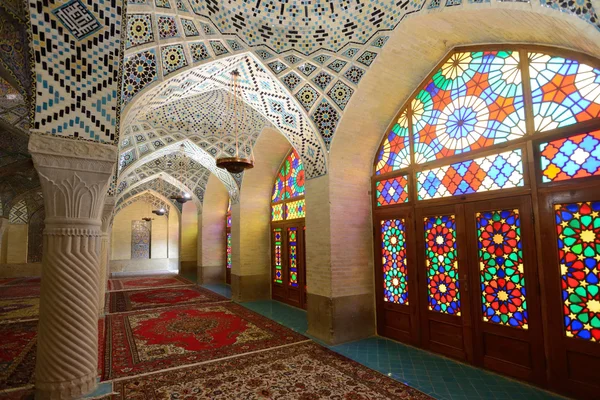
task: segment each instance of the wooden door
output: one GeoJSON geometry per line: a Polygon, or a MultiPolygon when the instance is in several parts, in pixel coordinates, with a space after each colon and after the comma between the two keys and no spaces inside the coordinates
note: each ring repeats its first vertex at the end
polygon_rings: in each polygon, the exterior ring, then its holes
{"type": "Polygon", "coordinates": [[[416,215],[417,249],[419,256],[419,290],[421,294],[419,303],[422,346],[433,351],[455,358],[472,362],[473,358],[472,350],[473,346],[470,302],[468,301],[470,290],[468,278],[469,270],[466,260],[466,251],[464,232],[464,204],[418,208],[416,215]]]}
{"type": "Polygon", "coordinates": [[[414,220],[411,206],[391,210],[380,211],[374,219],[374,242],[377,248],[374,255],[376,270],[375,276],[377,303],[378,307],[377,320],[378,333],[383,336],[389,337],[418,346],[420,342],[418,316],[418,306],[419,302],[415,253],[414,220]]]}
{"type": "Polygon", "coordinates": [[[468,203],[465,207],[465,222],[470,280],[473,323],[474,359],[475,364],[513,377],[541,384],[545,381],[545,369],[542,324],[536,257],[532,209],[529,195],[468,203]]]}
{"type": "Polygon", "coordinates": [[[272,226],[272,264],[273,268],[272,293],[272,298],[300,308],[305,308],[306,304],[306,297],[305,288],[306,280],[305,275],[304,222],[297,221],[295,222],[283,223],[272,226]]]}
{"type": "Polygon", "coordinates": [[[550,363],[550,384],[556,390],[574,393],[583,398],[597,398],[600,391],[600,238],[600,189],[592,184],[586,187],[573,187],[569,190],[545,192],[540,198],[543,250],[543,271],[549,330],[550,349],[552,349],[550,363]]]}

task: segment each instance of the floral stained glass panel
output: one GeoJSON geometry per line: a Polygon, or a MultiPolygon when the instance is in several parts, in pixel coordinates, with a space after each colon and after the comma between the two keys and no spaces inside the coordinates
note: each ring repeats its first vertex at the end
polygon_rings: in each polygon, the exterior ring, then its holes
{"type": "Polygon", "coordinates": [[[583,203],[559,204],[555,205],[555,218],[558,240],[558,252],[561,277],[564,323],[566,337],[573,337],[594,342],[600,342],[600,202],[581,202],[583,203]]]}
{"type": "Polygon", "coordinates": [[[525,120],[522,81],[519,56],[518,52],[507,51],[458,52],[451,56],[417,95],[412,102],[413,118],[414,153],[416,163],[423,163],[474,150],[522,137],[525,133],[525,120]]]}
{"type": "Polygon", "coordinates": [[[406,233],[405,224],[403,219],[381,220],[382,256],[383,279],[384,293],[384,301],[396,304],[408,305],[408,275],[406,253],[406,233]]]}
{"type": "Polygon", "coordinates": [[[274,282],[280,284],[283,282],[282,259],[282,232],[281,228],[275,228],[273,237],[274,241],[273,243],[274,249],[274,282]]]}
{"type": "Polygon", "coordinates": [[[406,175],[376,182],[376,192],[377,206],[384,206],[404,203],[408,201],[408,180],[406,175]]]}
{"type": "Polygon", "coordinates": [[[476,221],[478,237],[478,252],[480,268],[480,276],[482,296],[482,312],[484,321],[501,325],[524,329],[528,329],[528,318],[521,235],[521,226],[519,209],[480,212],[476,214],[476,221]]]}
{"type": "Polygon", "coordinates": [[[424,217],[425,239],[425,256],[427,271],[428,299],[428,306],[429,310],[441,313],[459,316],[461,315],[461,302],[460,298],[456,238],[456,224],[454,215],[424,217]]]}
{"type": "Polygon", "coordinates": [[[278,221],[282,221],[283,219],[283,205],[281,202],[280,204],[276,204],[272,205],[271,221],[275,222],[278,221]]]}
{"type": "Polygon", "coordinates": [[[272,202],[276,202],[286,200],[304,195],[305,187],[305,173],[301,159],[295,149],[293,149],[286,158],[277,176],[274,186],[272,196],[272,202]]]}
{"type": "Polygon", "coordinates": [[[226,243],[227,246],[226,251],[226,265],[227,269],[231,269],[232,265],[232,247],[231,234],[229,231],[226,235],[227,240],[226,243]]]}
{"type": "Polygon", "coordinates": [[[285,219],[288,220],[301,218],[305,218],[306,212],[305,199],[300,199],[302,200],[292,201],[285,204],[285,208],[286,212],[285,219]]]}
{"type": "Polygon", "coordinates": [[[544,183],[600,175],[600,131],[580,134],[540,144],[540,158],[542,173],[542,180],[544,183]]]}
{"type": "Polygon", "coordinates": [[[529,69],[533,102],[534,126],[536,131],[545,131],[570,125],[600,117],[600,70],[574,60],[538,53],[529,53],[529,69]]]}
{"type": "Polygon", "coordinates": [[[422,200],[446,197],[509,188],[524,186],[522,155],[521,149],[511,151],[467,161],[455,163],[447,166],[422,171],[416,173],[418,199],[422,200]]]}
{"type": "Polygon", "coordinates": [[[408,124],[407,111],[404,110],[381,146],[377,157],[376,174],[378,175],[401,169],[410,166],[410,160],[409,129],[408,124]]]}
{"type": "Polygon", "coordinates": [[[227,228],[231,228],[232,223],[232,219],[231,215],[227,215],[226,220],[226,224],[227,228]]]}
{"type": "Polygon", "coordinates": [[[297,244],[298,232],[296,227],[289,227],[288,230],[288,238],[289,260],[289,285],[293,287],[298,287],[298,259],[297,244]]]}

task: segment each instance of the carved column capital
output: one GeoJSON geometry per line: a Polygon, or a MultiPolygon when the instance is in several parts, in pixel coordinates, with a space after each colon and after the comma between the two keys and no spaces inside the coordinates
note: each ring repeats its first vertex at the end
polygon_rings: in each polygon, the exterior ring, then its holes
{"type": "Polygon", "coordinates": [[[29,141],[29,149],[40,178],[40,182],[43,190],[46,213],[46,225],[53,225],[57,228],[78,225],[98,226],[101,212],[109,181],[118,157],[118,149],[114,146],[84,141],[32,134],[29,141]]]}
{"type": "Polygon", "coordinates": [[[102,224],[101,229],[104,235],[108,235],[108,232],[112,224],[113,220],[113,214],[116,200],[115,196],[106,196],[102,212],[101,218],[102,224]]]}

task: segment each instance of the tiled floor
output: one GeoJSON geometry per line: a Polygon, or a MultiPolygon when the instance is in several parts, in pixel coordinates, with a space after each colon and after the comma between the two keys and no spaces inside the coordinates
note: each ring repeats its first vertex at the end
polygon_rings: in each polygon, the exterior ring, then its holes
{"type": "MultiPolygon", "coordinates": [[[[444,400],[499,399],[505,400],[514,399],[560,399],[561,397],[525,384],[418,349],[394,341],[379,337],[365,339],[336,346],[327,346],[331,349],[367,366],[424,392],[437,399],[444,400]]],[[[307,334],[307,320],[305,311],[274,301],[255,301],[241,304],[300,333],[307,334]]],[[[228,285],[202,285],[207,288],[230,298],[231,291],[228,285]]]]}

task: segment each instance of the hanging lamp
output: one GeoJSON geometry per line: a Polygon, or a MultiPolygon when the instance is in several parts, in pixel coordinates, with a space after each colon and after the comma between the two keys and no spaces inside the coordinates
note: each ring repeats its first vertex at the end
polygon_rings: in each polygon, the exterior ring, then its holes
{"type": "MultiPolygon", "coordinates": [[[[161,208],[153,210],[152,209],[152,213],[158,215],[156,216],[161,216],[165,215],[166,211],[162,206],[161,208]]],[[[158,192],[161,194],[163,194],[162,178],[162,174],[159,174],[159,183],[158,192]]]]}
{"type": "MultiPolygon", "coordinates": [[[[183,204],[191,200],[191,195],[187,193],[183,190],[179,196],[174,195],[169,198],[176,200],[178,203],[183,204]]],[[[182,183],[183,185],[183,181],[187,178],[187,160],[185,160],[185,147],[183,143],[182,143],[180,147],[180,149],[184,163],[183,179],[182,183]]]]}
{"type": "MultiPolygon", "coordinates": [[[[238,80],[240,75],[238,70],[231,71],[231,90],[228,94],[227,107],[227,111],[232,113],[231,119],[225,123],[225,127],[221,132],[222,137],[227,134],[232,134],[235,138],[235,152],[233,155],[227,154],[222,147],[220,156],[216,160],[216,166],[224,169],[233,174],[240,173],[247,169],[253,168],[254,162],[252,154],[249,157],[245,149],[241,152],[239,148],[240,140],[239,136],[245,124],[246,115],[245,114],[246,108],[242,96],[238,80]],[[225,132],[230,129],[232,132],[225,132]]],[[[221,143],[225,143],[222,139],[221,143]]]]}

